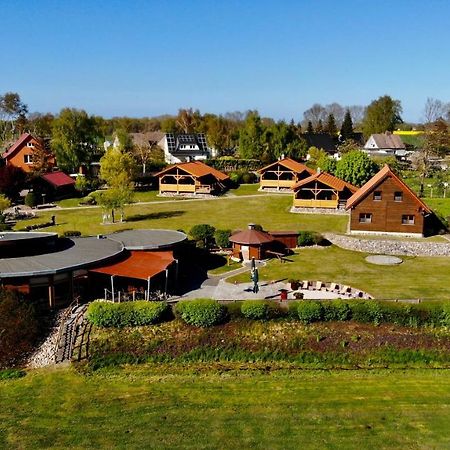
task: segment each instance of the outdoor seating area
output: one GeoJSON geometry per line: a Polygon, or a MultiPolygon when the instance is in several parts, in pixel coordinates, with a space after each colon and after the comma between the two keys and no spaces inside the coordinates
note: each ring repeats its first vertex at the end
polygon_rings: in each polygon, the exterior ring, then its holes
{"type": "Polygon", "coordinates": [[[303,280],[300,285],[300,289],[299,289],[293,293],[298,292],[300,293],[306,291],[318,291],[336,294],[339,297],[352,298],[359,299],[372,299],[373,297],[369,294],[365,292],[347,285],[330,282],[315,281],[303,280]]]}

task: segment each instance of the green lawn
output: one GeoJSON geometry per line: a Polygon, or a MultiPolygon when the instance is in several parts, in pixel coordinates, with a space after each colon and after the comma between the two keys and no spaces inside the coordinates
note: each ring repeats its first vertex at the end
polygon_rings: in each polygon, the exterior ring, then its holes
{"type": "MultiPolygon", "coordinates": [[[[266,267],[260,268],[259,272],[261,280],[273,280],[295,278],[302,280],[318,280],[346,284],[365,291],[380,299],[411,298],[417,298],[435,300],[450,299],[450,258],[440,257],[402,257],[403,263],[397,266],[378,266],[365,262],[366,253],[348,251],[335,246],[320,248],[304,248],[288,259],[293,262],[281,263],[277,260],[271,260],[266,267]]],[[[230,282],[248,282],[248,274],[241,274],[227,280],[230,282]]]]}
{"type": "Polygon", "coordinates": [[[19,222],[16,226],[16,230],[32,224],[46,222],[52,215],[56,216],[57,226],[46,228],[45,231],[55,231],[61,233],[66,230],[78,230],[87,235],[112,232],[117,230],[135,228],[161,228],[189,230],[193,225],[201,223],[208,223],[219,229],[240,229],[245,228],[249,222],[259,223],[267,230],[314,230],[320,232],[345,232],[348,216],[332,215],[293,214],[289,213],[292,202],[291,196],[277,195],[262,195],[249,198],[220,198],[208,200],[188,200],[177,202],[166,202],[162,204],[132,205],[126,207],[126,223],[105,226],[101,224],[102,217],[101,208],[92,208],[77,210],[38,212],[38,217],[32,220],[19,222]]]}
{"type": "Polygon", "coordinates": [[[259,187],[259,183],[255,183],[257,184],[241,184],[238,188],[234,189],[230,189],[230,190],[227,195],[235,195],[239,196],[246,195],[265,194],[264,192],[258,191],[259,187]]]}
{"type": "Polygon", "coordinates": [[[69,369],[34,371],[22,379],[0,382],[0,447],[11,449],[65,448],[232,449],[254,448],[259,449],[349,449],[450,448],[449,416],[450,412],[450,373],[443,370],[377,371],[283,371],[264,373],[263,366],[260,370],[206,370],[199,365],[188,368],[142,366],[129,368],[106,374],[80,375],[69,369]]]}

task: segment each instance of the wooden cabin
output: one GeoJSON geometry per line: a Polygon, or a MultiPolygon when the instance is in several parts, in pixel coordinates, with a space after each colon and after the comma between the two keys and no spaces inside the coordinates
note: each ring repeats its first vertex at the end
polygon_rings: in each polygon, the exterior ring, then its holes
{"type": "Polygon", "coordinates": [[[35,137],[29,133],[23,133],[19,138],[7,151],[2,154],[2,157],[6,165],[14,166],[21,169],[27,173],[31,172],[33,169],[33,157],[35,151],[46,155],[46,164],[47,168],[55,167],[56,163],[54,155],[46,151],[43,141],[35,137]]]}
{"type": "Polygon", "coordinates": [[[233,257],[243,260],[250,260],[253,258],[259,260],[267,258],[266,252],[272,250],[272,246],[275,240],[269,233],[255,229],[255,224],[249,224],[247,230],[236,232],[229,239],[232,244],[233,257]]]}
{"type": "Polygon", "coordinates": [[[293,186],[294,194],[293,206],[296,208],[327,208],[332,209],[345,208],[347,200],[357,191],[358,188],[326,172],[318,172],[298,182],[293,186]]]}
{"type": "Polygon", "coordinates": [[[298,181],[306,178],[314,174],[316,172],[305,165],[290,158],[284,158],[266,166],[257,171],[260,175],[260,190],[271,189],[276,189],[277,191],[286,190],[290,190],[298,181]]]}
{"type": "Polygon", "coordinates": [[[396,175],[392,172],[387,164],[381,170],[364,185],[347,201],[346,209],[350,210],[350,218],[349,229],[350,233],[385,234],[417,235],[421,236],[425,234],[427,225],[432,215],[429,207],[396,175]]]}
{"type": "Polygon", "coordinates": [[[200,161],[193,161],[177,164],[169,167],[160,172],[156,175],[159,180],[159,194],[165,194],[169,193],[174,194],[207,194],[216,195],[222,193],[228,188],[229,180],[229,176],[211,167],[200,161]]]}

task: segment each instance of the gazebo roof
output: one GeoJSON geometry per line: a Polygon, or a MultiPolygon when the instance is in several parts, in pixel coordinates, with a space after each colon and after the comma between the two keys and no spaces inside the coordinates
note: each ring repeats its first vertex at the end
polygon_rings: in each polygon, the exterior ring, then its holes
{"type": "Polygon", "coordinates": [[[274,238],[270,234],[263,231],[259,231],[251,227],[249,229],[235,233],[229,238],[230,242],[242,244],[247,245],[259,245],[270,242],[274,241],[274,238]]]}

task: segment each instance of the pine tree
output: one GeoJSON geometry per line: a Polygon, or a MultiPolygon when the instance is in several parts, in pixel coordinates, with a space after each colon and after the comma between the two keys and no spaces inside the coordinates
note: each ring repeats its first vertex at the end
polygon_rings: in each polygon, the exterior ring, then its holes
{"type": "Polygon", "coordinates": [[[344,120],[342,124],[340,132],[342,140],[344,141],[353,137],[354,130],[353,129],[353,124],[350,112],[347,108],[345,115],[344,120]]]}
{"type": "Polygon", "coordinates": [[[307,129],[307,133],[309,134],[313,134],[314,133],[314,129],[311,121],[308,121],[307,129]]]}
{"type": "Polygon", "coordinates": [[[331,135],[332,136],[336,136],[338,131],[337,128],[335,118],[333,114],[331,112],[328,116],[326,125],[325,126],[325,131],[331,135]]]}

